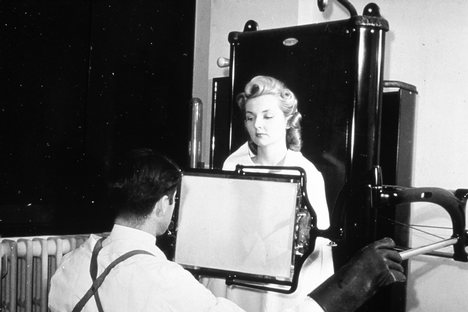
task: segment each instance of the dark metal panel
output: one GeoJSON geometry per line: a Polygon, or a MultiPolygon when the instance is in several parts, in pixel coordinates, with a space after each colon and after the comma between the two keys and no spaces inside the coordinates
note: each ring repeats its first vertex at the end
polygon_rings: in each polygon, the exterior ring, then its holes
{"type": "MultiPolygon", "coordinates": [[[[349,152],[349,121],[352,111],[355,84],[356,34],[351,23],[347,21],[242,33],[231,33],[230,38],[233,57],[231,54],[232,66],[233,92],[234,96],[240,92],[247,81],[256,75],[271,75],[285,82],[295,93],[299,101],[299,110],[303,116],[302,124],[304,144],[303,153],[324,173],[327,186],[328,200],[332,206],[345,180],[345,168],[349,152]],[[292,46],[284,45],[283,41],[294,37],[298,42],[292,46]]],[[[236,104],[232,104],[232,136],[231,152],[247,139],[243,126],[242,118],[236,104]]]]}
{"type": "MultiPolygon", "coordinates": [[[[415,110],[415,103],[417,91],[415,87],[404,83],[391,81],[384,81],[384,88],[382,106],[380,161],[383,174],[383,183],[387,185],[396,185],[407,187],[412,187],[413,150],[415,110]]],[[[392,237],[398,246],[409,246],[409,236],[410,204],[406,203],[397,207],[393,206],[378,209],[377,227],[378,231],[378,237],[392,237]]],[[[387,288],[386,292],[377,295],[375,301],[387,302],[389,311],[404,312],[406,305],[406,283],[399,283],[387,288]]]]}

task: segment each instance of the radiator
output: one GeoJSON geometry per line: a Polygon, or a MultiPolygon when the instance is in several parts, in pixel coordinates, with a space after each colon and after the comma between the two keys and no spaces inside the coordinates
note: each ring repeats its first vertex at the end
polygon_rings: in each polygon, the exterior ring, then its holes
{"type": "Polygon", "coordinates": [[[16,238],[0,238],[0,255],[1,259],[0,264],[1,279],[0,288],[0,312],[28,312],[32,311],[37,312],[48,312],[47,301],[50,278],[55,271],[63,256],[83,243],[90,235],[85,235],[61,236],[24,237],[16,238]]]}

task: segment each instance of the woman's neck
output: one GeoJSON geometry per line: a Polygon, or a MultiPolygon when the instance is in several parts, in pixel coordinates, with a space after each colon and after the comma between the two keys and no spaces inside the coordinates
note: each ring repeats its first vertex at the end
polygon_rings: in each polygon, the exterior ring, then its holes
{"type": "Polygon", "coordinates": [[[286,156],[287,150],[286,145],[271,145],[263,147],[257,147],[257,153],[253,161],[258,165],[272,166],[279,165],[283,161],[286,156]]]}

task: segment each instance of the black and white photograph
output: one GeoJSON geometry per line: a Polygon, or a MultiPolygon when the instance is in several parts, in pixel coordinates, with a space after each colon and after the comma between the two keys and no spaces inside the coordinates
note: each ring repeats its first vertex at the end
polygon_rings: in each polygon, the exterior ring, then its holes
{"type": "Polygon", "coordinates": [[[455,312],[468,310],[468,234],[467,225],[468,177],[468,57],[468,2],[461,0],[288,0],[138,0],[134,1],[86,0],[1,0],[0,13],[0,312],[156,312],[455,312]]]}

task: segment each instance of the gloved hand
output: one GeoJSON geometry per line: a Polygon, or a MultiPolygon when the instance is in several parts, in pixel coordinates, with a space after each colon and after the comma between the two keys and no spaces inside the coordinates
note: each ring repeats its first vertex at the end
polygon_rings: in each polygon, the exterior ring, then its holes
{"type": "Polygon", "coordinates": [[[358,253],[345,265],[313,291],[309,296],[315,300],[327,312],[350,312],[355,310],[376,293],[379,288],[396,282],[403,282],[407,279],[403,273],[404,270],[401,264],[402,260],[398,252],[392,249],[395,245],[394,241],[389,238],[385,238],[366,246],[358,253]]]}

